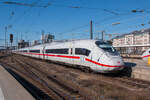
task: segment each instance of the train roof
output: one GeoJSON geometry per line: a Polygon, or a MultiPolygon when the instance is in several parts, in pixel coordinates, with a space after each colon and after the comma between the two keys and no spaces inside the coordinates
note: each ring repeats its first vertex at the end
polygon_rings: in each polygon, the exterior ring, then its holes
{"type": "Polygon", "coordinates": [[[105,42],[101,40],[94,40],[87,39],[85,40],[64,40],[54,41],[50,43],[47,43],[34,46],[23,48],[22,48],[18,50],[23,50],[31,48],[33,49],[36,48],[34,49],[38,48],[42,48],[44,46],[49,46],[56,45],[60,45],[64,43],[66,45],[70,43],[72,43],[82,45],[91,45],[95,44],[96,41],[98,41],[105,42]]]}
{"type": "Polygon", "coordinates": [[[78,42],[94,42],[98,40],[94,40],[86,39],[84,40],[61,40],[55,41],[51,43],[47,43],[50,44],[63,43],[78,42]]]}
{"type": "Polygon", "coordinates": [[[46,46],[51,45],[59,45],[63,44],[66,45],[72,43],[78,45],[91,45],[95,44],[96,41],[100,41],[98,40],[91,40],[87,39],[89,40],[70,40],[62,42],[60,41],[55,41],[51,43],[47,44],[45,44],[46,46]]]}

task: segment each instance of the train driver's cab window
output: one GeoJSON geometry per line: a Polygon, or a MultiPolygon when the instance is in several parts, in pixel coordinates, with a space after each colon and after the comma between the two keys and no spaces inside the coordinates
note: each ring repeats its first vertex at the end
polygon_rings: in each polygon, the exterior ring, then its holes
{"type": "Polygon", "coordinates": [[[150,50],[149,53],[150,55],[150,50]]]}
{"type": "Polygon", "coordinates": [[[82,55],[89,56],[90,52],[90,50],[82,48],[75,48],[75,54],[78,55],[82,55]]]}
{"type": "Polygon", "coordinates": [[[96,41],[95,44],[100,48],[106,52],[107,52],[114,55],[119,55],[119,54],[116,50],[116,49],[112,47],[113,46],[109,44],[109,43],[101,41],[96,41]]]}

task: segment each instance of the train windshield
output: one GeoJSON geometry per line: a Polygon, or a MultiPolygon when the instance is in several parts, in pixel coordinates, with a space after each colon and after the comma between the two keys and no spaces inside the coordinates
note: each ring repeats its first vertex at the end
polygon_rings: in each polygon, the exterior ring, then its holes
{"type": "Polygon", "coordinates": [[[96,41],[95,44],[100,48],[112,55],[118,55],[118,53],[115,48],[112,47],[109,43],[98,41],[96,41]]]}

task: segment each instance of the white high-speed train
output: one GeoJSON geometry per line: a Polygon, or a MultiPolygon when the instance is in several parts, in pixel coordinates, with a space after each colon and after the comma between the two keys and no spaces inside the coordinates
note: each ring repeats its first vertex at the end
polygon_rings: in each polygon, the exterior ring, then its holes
{"type": "Polygon", "coordinates": [[[19,49],[14,51],[15,53],[27,56],[29,56],[42,59],[54,61],[66,63],[68,64],[81,66],[81,67],[86,69],[90,69],[97,72],[106,73],[119,71],[123,69],[124,68],[124,64],[123,60],[120,55],[112,46],[105,42],[97,40],[73,40],[75,41],[61,42],[53,42],[48,44],[44,44],[26,48],[19,49]]]}
{"type": "Polygon", "coordinates": [[[142,59],[145,61],[149,60],[148,59],[149,56],[150,58],[150,49],[147,49],[142,55],[142,59]]]}

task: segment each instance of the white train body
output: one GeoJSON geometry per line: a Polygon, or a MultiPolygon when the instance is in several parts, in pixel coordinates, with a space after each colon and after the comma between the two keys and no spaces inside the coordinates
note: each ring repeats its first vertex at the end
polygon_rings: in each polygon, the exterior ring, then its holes
{"type": "Polygon", "coordinates": [[[150,49],[146,50],[142,55],[142,59],[145,61],[148,61],[148,57],[150,57],[150,49]]]}
{"type": "Polygon", "coordinates": [[[116,50],[111,46],[104,42],[96,40],[75,40],[77,41],[61,42],[63,43],[57,42],[50,43],[48,44],[44,44],[32,47],[25,48],[21,49],[15,50],[15,52],[20,54],[37,58],[44,59],[48,60],[61,62],[73,65],[77,65],[87,67],[97,72],[107,73],[110,72],[121,70],[124,68],[124,63],[122,59],[116,50]]]}

